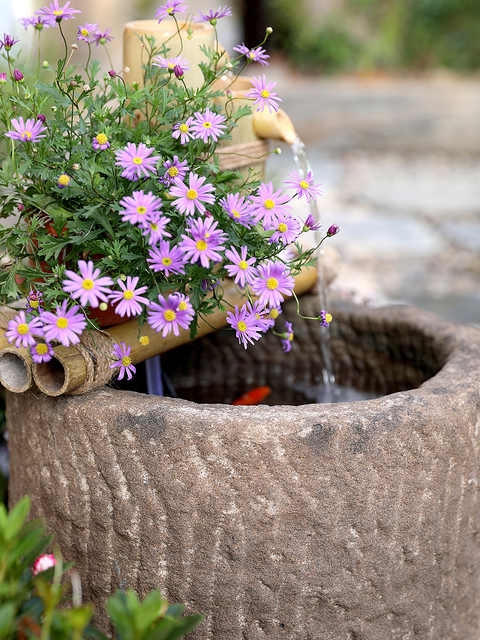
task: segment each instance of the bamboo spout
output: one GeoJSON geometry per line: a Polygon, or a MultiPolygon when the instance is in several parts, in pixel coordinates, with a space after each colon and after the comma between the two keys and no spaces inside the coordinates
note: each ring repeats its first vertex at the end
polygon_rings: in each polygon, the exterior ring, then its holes
{"type": "Polygon", "coordinates": [[[32,386],[31,357],[27,348],[16,348],[12,346],[4,346],[0,352],[0,384],[9,391],[16,393],[22,393],[28,390],[32,386]]]}
{"type": "Polygon", "coordinates": [[[292,145],[298,137],[295,131],[294,125],[288,115],[281,108],[273,113],[266,111],[255,111],[253,114],[253,128],[255,133],[259,138],[280,140],[292,145]]]}
{"type": "MultiPolygon", "coordinates": [[[[112,351],[115,343],[124,342],[131,346],[130,360],[135,364],[162,353],[190,341],[189,330],[181,330],[179,336],[170,335],[163,337],[146,325],[140,326],[135,319],[101,332],[93,331],[83,338],[80,345],[68,348],[60,347],[55,348],[55,357],[49,362],[33,366],[33,375],[38,388],[47,395],[54,396],[65,394],[77,395],[103,386],[109,382],[113,374],[110,364],[112,360],[112,351]],[[139,341],[140,335],[148,336],[150,342],[143,346],[139,341]]],[[[196,337],[201,337],[226,325],[226,311],[218,310],[208,316],[208,319],[199,321],[196,337]]],[[[317,281],[317,270],[313,267],[305,267],[295,279],[295,293],[299,295],[311,289],[317,281]]],[[[242,305],[245,301],[245,295],[230,281],[223,282],[225,299],[231,305],[242,305]]]]}

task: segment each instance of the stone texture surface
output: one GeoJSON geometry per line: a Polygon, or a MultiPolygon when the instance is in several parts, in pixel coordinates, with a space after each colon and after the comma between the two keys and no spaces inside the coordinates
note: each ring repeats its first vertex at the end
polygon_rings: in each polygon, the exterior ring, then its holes
{"type": "MultiPolygon", "coordinates": [[[[339,381],[391,392],[387,396],[363,402],[326,405],[236,407],[149,396],[106,388],[82,397],[52,399],[35,394],[9,395],[7,408],[11,451],[11,501],[30,493],[35,515],[44,517],[66,556],[75,562],[83,578],[85,596],[100,605],[116,587],[159,588],[172,600],[187,602],[188,610],[204,612],[206,618],[192,637],[201,640],[285,639],[306,640],[395,640],[417,639],[478,640],[480,625],[480,513],[479,504],[480,430],[480,331],[447,324],[418,311],[394,307],[386,310],[338,309],[332,343],[339,381]]],[[[277,385],[281,398],[288,398],[288,384],[306,368],[309,381],[322,364],[312,328],[297,333],[298,349],[280,360],[272,347],[242,353],[221,347],[222,335],[192,343],[190,360],[182,360],[184,371],[188,365],[192,388],[200,385],[203,372],[234,378],[241,383],[261,367],[277,385]]]]}

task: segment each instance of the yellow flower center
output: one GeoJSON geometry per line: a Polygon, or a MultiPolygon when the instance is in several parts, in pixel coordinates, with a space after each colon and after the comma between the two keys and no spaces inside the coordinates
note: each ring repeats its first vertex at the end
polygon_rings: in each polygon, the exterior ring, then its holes
{"type": "Polygon", "coordinates": [[[179,173],[179,171],[177,167],[175,166],[173,166],[169,168],[167,172],[172,177],[176,177],[179,173]]]}
{"type": "Polygon", "coordinates": [[[141,205],[137,206],[136,210],[138,214],[143,215],[147,212],[147,208],[144,206],[141,205]]]}
{"type": "Polygon", "coordinates": [[[179,130],[183,133],[187,133],[189,130],[189,128],[187,124],[183,123],[181,125],[180,123],[179,130]]]}
{"type": "Polygon", "coordinates": [[[141,165],[143,161],[142,157],[136,156],[132,158],[132,160],[133,164],[137,165],[141,165]]]}
{"type": "Polygon", "coordinates": [[[94,284],[93,280],[89,279],[85,279],[82,283],[82,288],[88,291],[88,290],[92,290],[94,288],[94,284]]]}
{"type": "Polygon", "coordinates": [[[242,332],[245,332],[247,329],[247,324],[243,321],[239,321],[237,324],[237,329],[242,332]]]}
{"type": "Polygon", "coordinates": [[[130,357],[128,356],[123,356],[121,360],[123,366],[126,367],[130,366],[132,363],[132,361],[130,357]]]}
{"type": "Polygon", "coordinates": [[[87,29],[83,28],[81,30],[81,35],[85,37],[89,35],[89,31],[87,29]]]}
{"type": "Polygon", "coordinates": [[[139,341],[142,346],[147,346],[150,342],[149,336],[143,335],[141,337],[140,335],[139,341]]]}
{"type": "Polygon", "coordinates": [[[279,223],[278,227],[278,231],[282,232],[280,233],[284,233],[288,230],[288,226],[284,223],[279,223]]]}
{"type": "Polygon", "coordinates": [[[161,261],[163,265],[168,266],[172,264],[172,258],[168,257],[163,257],[161,261]]]}
{"type": "Polygon", "coordinates": [[[326,313],[325,318],[326,322],[330,324],[332,322],[333,318],[332,314],[328,313],[326,313]]]}
{"type": "Polygon", "coordinates": [[[101,133],[96,136],[96,141],[101,145],[103,145],[107,143],[108,142],[108,138],[107,137],[104,133],[101,133]]]}
{"type": "Polygon", "coordinates": [[[70,178],[69,176],[65,174],[61,174],[58,179],[58,184],[62,185],[63,186],[68,186],[70,182],[70,178]]]}
{"type": "Polygon", "coordinates": [[[270,96],[270,92],[268,90],[264,89],[261,92],[261,97],[264,98],[268,98],[270,96]]]}
{"type": "Polygon", "coordinates": [[[255,56],[254,52],[252,51],[251,50],[248,54],[248,57],[253,60],[255,56]]]}
{"type": "Polygon", "coordinates": [[[187,303],[185,301],[181,301],[178,306],[178,309],[181,310],[186,310],[187,308],[187,303]]]}
{"type": "Polygon", "coordinates": [[[248,264],[245,260],[241,260],[238,264],[238,267],[243,270],[246,270],[248,268],[248,264]]]}
{"type": "Polygon", "coordinates": [[[29,302],[29,306],[33,309],[38,309],[39,305],[39,301],[37,300],[30,300],[29,302]]]}
{"type": "Polygon", "coordinates": [[[30,131],[26,130],[25,130],[22,135],[23,139],[26,140],[30,140],[32,137],[32,133],[30,131]]]}
{"type": "Polygon", "coordinates": [[[123,294],[123,298],[126,300],[130,300],[134,298],[134,292],[130,290],[125,290],[123,294]]]}
{"type": "Polygon", "coordinates": [[[278,309],[274,308],[272,308],[271,310],[270,308],[269,317],[270,319],[274,319],[278,318],[279,314],[279,313],[278,309]]]}
{"type": "Polygon", "coordinates": [[[207,244],[204,240],[201,239],[196,242],[196,248],[200,251],[204,251],[206,250],[208,245],[207,244]]]}
{"type": "Polygon", "coordinates": [[[308,189],[310,185],[309,184],[306,180],[301,180],[299,184],[299,186],[303,189],[308,189]]]}
{"type": "Polygon", "coordinates": [[[48,348],[46,344],[42,343],[35,345],[35,350],[38,355],[44,355],[48,352],[48,348]]]}
{"type": "Polygon", "coordinates": [[[169,322],[175,320],[176,316],[176,312],[170,309],[167,309],[164,313],[164,319],[169,322]]]}
{"type": "Polygon", "coordinates": [[[169,62],[168,64],[168,68],[171,72],[172,71],[174,70],[174,66],[176,66],[171,62],[169,62]]]}
{"type": "Polygon", "coordinates": [[[275,206],[275,202],[271,199],[267,199],[264,201],[264,205],[265,209],[270,210],[274,208],[275,206]]]}
{"type": "Polygon", "coordinates": [[[240,218],[241,216],[240,212],[238,210],[234,209],[233,208],[232,213],[233,217],[236,218],[240,218]]]}
{"type": "Polygon", "coordinates": [[[66,329],[68,326],[68,319],[64,317],[59,317],[56,322],[56,326],[60,329],[66,329]]]}
{"type": "Polygon", "coordinates": [[[212,123],[208,121],[206,121],[202,123],[202,126],[207,129],[211,128],[212,127],[212,123]]]}
{"type": "Polygon", "coordinates": [[[158,231],[158,227],[159,228],[157,223],[150,223],[150,229],[153,231],[158,231]]]}
{"type": "Polygon", "coordinates": [[[167,7],[167,13],[172,14],[173,14],[174,9],[173,7],[169,7],[168,9],[167,7]]]}
{"type": "Polygon", "coordinates": [[[196,190],[194,189],[188,189],[187,193],[186,194],[187,199],[191,200],[195,200],[198,196],[198,194],[196,190]]]}
{"type": "Polygon", "coordinates": [[[61,9],[57,9],[59,10],[53,10],[53,14],[56,16],[63,16],[63,10],[61,9]]]}
{"type": "Polygon", "coordinates": [[[28,333],[29,333],[29,325],[25,323],[21,323],[17,325],[17,331],[20,335],[24,335],[28,333]]]}
{"type": "Polygon", "coordinates": [[[294,333],[292,332],[288,334],[287,338],[289,341],[293,341],[294,337],[294,333]]]}
{"type": "Polygon", "coordinates": [[[278,288],[279,284],[277,279],[273,277],[267,278],[266,285],[269,290],[274,290],[278,288]]]}

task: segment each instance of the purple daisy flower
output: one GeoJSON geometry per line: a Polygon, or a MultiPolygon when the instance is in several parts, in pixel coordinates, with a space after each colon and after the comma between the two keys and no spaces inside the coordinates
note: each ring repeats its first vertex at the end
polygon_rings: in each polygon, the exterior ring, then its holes
{"type": "Polygon", "coordinates": [[[40,139],[46,137],[46,134],[44,133],[47,129],[39,119],[35,120],[32,118],[25,121],[21,116],[17,119],[15,118],[11,120],[11,124],[14,130],[11,130],[5,133],[5,136],[15,140],[19,140],[23,142],[35,143],[40,139]]]}
{"type": "Polygon", "coordinates": [[[321,326],[328,328],[333,319],[332,315],[328,312],[325,310],[321,310],[320,312],[320,316],[319,318],[321,326]]]}
{"type": "Polygon", "coordinates": [[[204,176],[200,176],[190,171],[188,181],[188,186],[183,182],[178,182],[170,189],[170,195],[177,198],[170,203],[181,213],[187,215],[193,215],[196,209],[201,214],[205,213],[205,207],[203,203],[212,204],[215,200],[213,193],[214,187],[210,184],[204,184],[206,179],[204,176]]]}
{"type": "Polygon", "coordinates": [[[280,336],[282,337],[281,341],[282,347],[284,352],[290,352],[292,347],[292,342],[294,338],[293,326],[289,321],[285,321],[285,332],[280,336]]]}
{"type": "Polygon", "coordinates": [[[118,359],[114,363],[110,365],[111,369],[119,367],[118,380],[122,380],[126,374],[129,381],[137,371],[133,364],[130,356],[131,352],[131,346],[127,346],[123,341],[119,344],[115,344],[113,347],[113,357],[118,359]]]}
{"type": "Polygon", "coordinates": [[[273,220],[271,225],[265,225],[265,231],[273,230],[274,232],[269,239],[272,242],[280,242],[287,245],[295,241],[302,231],[302,224],[297,218],[287,213],[281,213],[276,216],[276,220],[273,220]]]}
{"type": "Polygon", "coordinates": [[[34,15],[30,17],[21,18],[20,21],[26,30],[29,26],[33,26],[36,30],[41,31],[45,28],[53,27],[55,23],[45,16],[39,15],[34,15]]]}
{"type": "Polygon", "coordinates": [[[145,193],[144,191],[140,190],[132,192],[132,196],[126,196],[118,203],[124,208],[119,212],[122,216],[122,221],[127,221],[133,224],[142,224],[147,218],[147,216],[161,213],[162,205],[163,205],[162,200],[154,196],[152,192],[145,193]]]}
{"type": "Polygon", "coordinates": [[[0,39],[0,50],[4,47],[6,51],[10,51],[15,44],[19,42],[19,41],[14,39],[14,37],[9,35],[9,34],[4,33],[3,35],[3,39],[0,39]]]}
{"type": "Polygon", "coordinates": [[[6,72],[0,72],[0,84],[5,84],[7,80],[7,76],[6,72]]]}
{"type": "Polygon", "coordinates": [[[110,143],[106,134],[104,133],[98,133],[92,140],[92,148],[95,150],[105,150],[109,148],[110,147],[110,143]]]}
{"type": "Polygon", "coordinates": [[[269,64],[268,60],[270,56],[266,52],[262,47],[258,46],[254,48],[249,48],[243,43],[232,48],[234,51],[242,55],[244,55],[249,62],[256,63],[266,66],[269,64]]]}
{"type": "Polygon", "coordinates": [[[239,253],[236,248],[232,246],[231,248],[226,250],[225,253],[226,258],[230,260],[230,264],[225,264],[225,267],[230,277],[234,277],[234,282],[243,287],[252,282],[256,272],[254,265],[257,259],[253,258],[247,258],[247,246],[242,246],[239,253]]]}
{"type": "Polygon", "coordinates": [[[189,70],[189,66],[187,61],[183,57],[179,56],[168,58],[161,56],[157,56],[152,59],[152,65],[160,68],[165,69],[171,73],[173,73],[177,65],[184,71],[189,70]]]}
{"type": "Polygon", "coordinates": [[[183,145],[187,144],[193,137],[190,128],[193,122],[193,117],[189,117],[185,122],[177,123],[173,126],[172,135],[173,139],[180,139],[180,143],[183,145]]]}
{"type": "Polygon", "coordinates": [[[270,261],[257,267],[257,275],[251,285],[253,292],[258,298],[260,305],[271,307],[279,307],[284,300],[284,296],[291,296],[294,285],[294,280],[286,266],[280,262],[270,261]]]}
{"type": "Polygon", "coordinates": [[[230,217],[241,225],[247,228],[251,227],[254,223],[251,211],[251,206],[242,195],[238,193],[228,194],[218,202],[224,209],[230,217]]]}
{"type": "Polygon", "coordinates": [[[279,107],[278,103],[282,101],[278,94],[271,90],[276,86],[277,82],[267,82],[265,75],[251,78],[253,86],[245,95],[248,98],[254,99],[257,106],[257,111],[262,111],[266,108],[270,111],[278,111],[279,107]]]}
{"type": "Polygon", "coordinates": [[[183,181],[187,171],[189,170],[187,160],[180,161],[178,157],[175,154],[172,160],[166,160],[163,164],[166,170],[162,178],[159,178],[163,184],[168,187],[170,186],[177,180],[183,181]]]}
{"type": "Polygon", "coordinates": [[[48,342],[53,341],[57,341],[66,346],[77,344],[80,340],[80,336],[87,324],[86,320],[83,314],[79,312],[79,306],[75,305],[67,310],[67,301],[63,300],[61,306],[57,305],[55,313],[43,311],[40,317],[43,323],[44,337],[48,342]]]}
{"type": "Polygon", "coordinates": [[[167,277],[171,274],[184,274],[185,260],[184,255],[182,250],[175,246],[171,247],[167,241],[161,241],[158,247],[154,247],[149,250],[149,256],[147,260],[152,270],[156,272],[161,272],[167,277]]]}
{"type": "Polygon", "coordinates": [[[77,40],[85,42],[91,44],[95,41],[96,35],[98,31],[98,24],[87,23],[86,24],[78,27],[77,32],[77,40]]]}
{"type": "Polygon", "coordinates": [[[244,348],[246,349],[249,343],[253,344],[255,340],[261,339],[262,334],[255,316],[247,307],[247,305],[243,305],[240,309],[235,305],[234,311],[229,311],[226,316],[227,322],[236,332],[236,336],[240,344],[243,344],[244,348]]]}
{"type": "Polygon", "coordinates": [[[187,5],[183,4],[182,0],[167,0],[167,2],[156,10],[155,17],[159,23],[164,19],[172,17],[178,13],[185,13],[187,10],[187,5]]]}
{"type": "Polygon", "coordinates": [[[200,12],[197,21],[202,22],[208,22],[214,26],[215,26],[218,20],[231,15],[231,9],[227,6],[219,6],[216,10],[210,9],[206,12],[200,12]]]}
{"type": "Polygon", "coordinates": [[[43,296],[42,292],[31,290],[27,297],[27,302],[26,313],[38,313],[41,309],[42,302],[43,300],[43,296]]]}
{"type": "Polygon", "coordinates": [[[154,148],[148,148],[144,143],[140,143],[138,146],[133,143],[129,142],[124,149],[119,150],[115,152],[116,160],[115,165],[123,168],[122,176],[129,180],[134,181],[144,177],[148,177],[156,172],[156,164],[160,157],[150,155],[154,152],[154,148]]]}
{"type": "Polygon", "coordinates": [[[51,360],[54,355],[54,352],[52,347],[49,343],[45,342],[38,342],[30,347],[30,353],[32,357],[33,362],[39,364],[47,362],[51,360]]]}
{"type": "Polygon", "coordinates": [[[208,143],[210,139],[216,142],[218,141],[218,137],[224,134],[225,126],[223,123],[226,119],[223,115],[217,114],[206,107],[205,113],[197,112],[194,115],[194,119],[191,128],[193,137],[198,140],[201,139],[204,143],[208,143]]]}
{"type": "Polygon", "coordinates": [[[327,231],[327,236],[330,237],[331,237],[337,234],[340,230],[339,226],[335,224],[334,224],[330,226],[327,231]]]}
{"type": "Polygon", "coordinates": [[[112,41],[113,37],[110,30],[108,29],[107,29],[103,31],[97,31],[95,35],[95,42],[96,46],[103,46],[112,41]]]}
{"type": "Polygon", "coordinates": [[[218,223],[212,218],[203,219],[199,218],[196,220],[192,221],[188,230],[192,236],[182,234],[183,239],[179,245],[186,259],[192,263],[199,262],[203,267],[208,268],[211,260],[215,262],[219,261],[223,258],[219,252],[224,250],[224,246],[222,243],[226,240],[227,236],[221,229],[217,229],[218,223]]]}
{"type": "Polygon", "coordinates": [[[9,343],[15,343],[16,348],[27,347],[34,345],[36,341],[34,336],[42,336],[42,323],[39,318],[27,319],[24,311],[22,309],[13,319],[8,322],[8,330],[4,333],[9,343]]]}
{"type": "Polygon", "coordinates": [[[70,1],[67,2],[61,7],[58,0],[53,0],[48,6],[40,8],[39,10],[35,12],[36,15],[40,15],[45,17],[51,21],[51,23],[60,22],[64,19],[71,19],[75,17],[75,14],[81,13],[81,11],[76,9],[70,8],[70,1]]]}
{"type": "Polygon", "coordinates": [[[270,308],[262,306],[257,299],[255,302],[247,302],[247,309],[254,314],[260,331],[265,332],[274,326],[276,318],[282,313],[281,307],[274,307],[270,308]]]}
{"type": "Polygon", "coordinates": [[[152,302],[148,313],[147,320],[150,327],[157,332],[161,332],[164,338],[172,331],[175,336],[179,336],[179,328],[188,329],[194,316],[194,310],[187,296],[179,293],[169,294],[167,298],[161,295],[158,296],[159,303],[152,302]]]}
{"type": "Polygon", "coordinates": [[[319,229],[321,226],[320,222],[316,222],[316,221],[312,214],[309,214],[306,219],[304,223],[304,231],[315,230],[319,229]]]}
{"type": "Polygon", "coordinates": [[[71,297],[75,299],[79,299],[82,306],[88,304],[93,308],[97,307],[100,301],[107,301],[111,291],[109,287],[113,284],[113,280],[109,277],[100,277],[100,269],[95,268],[92,261],[79,260],[78,265],[80,275],[70,270],[64,271],[68,279],[63,280],[63,289],[66,293],[70,293],[71,297]]]}
{"type": "Polygon", "coordinates": [[[150,301],[141,295],[147,290],[147,286],[136,287],[140,278],[127,276],[125,283],[119,278],[117,283],[121,290],[119,291],[112,291],[109,296],[109,300],[114,303],[118,303],[114,312],[122,317],[127,316],[136,316],[142,313],[142,308],[141,304],[148,305],[150,301]]]}
{"type": "Polygon", "coordinates": [[[288,196],[279,190],[275,192],[272,182],[261,184],[256,195],[251,198],[251,212],[256,222],[261,222],[265,225],[269,225],[274,224],[278,216],[289,212],[288,201],[288,196]]]}
{"type": "Polygon", "coordinates": [[[304,177],[298,172],[294,172],[282,183],[295,190],[295,195],[298,197],[304,197],[308,200],[312,200],[322,194],[319,185],[315,184],[312,172],[308,171],[304,177]]]}
{"type": "Polygon", "coordinates": [[[171,219],[158,212],[155,212],[147,215],[145,219],[141,222],[142,234],[148,238],[148,245],[155,245],[164,238],[172,236],[165,228],[171,219]]]}

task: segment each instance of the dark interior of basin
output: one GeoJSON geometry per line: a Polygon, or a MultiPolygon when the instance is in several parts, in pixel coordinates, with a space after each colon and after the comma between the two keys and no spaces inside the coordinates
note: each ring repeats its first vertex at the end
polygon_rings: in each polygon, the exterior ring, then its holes
{"type": "MultiPolygon", "coordinates": [[[[301,404],[313,402],[312,396],[304,391],[321,384],[323,366],[320,327],[316,322],[297,318],[294,305],[288,303],[278,321],[280,329],[287,319],[294,323],[295,338],[291,352],[283,353],[278,336],[268,335],[246,350],[238,344],[231,329],[222,330],[162,355],[162,367],[179,397],[201,403],[230,403],[249,390],[261,386],[269,386],[273,392],[264,402],[268,404],[301,404]]],[[[435,318],[412,309],[399,306],[380,309],[346,306],[335,310],[333,323],[330,328],[330,342],[335,379],[338,384],[380,396],[404,390],[416,388],[439,371],[447,358],[451,341],[445,331],[439,331],[435,318]]],[[[304,315],[315,315],[317,303],[315,295],[302,298],[301,308],[304,315]]]]}

